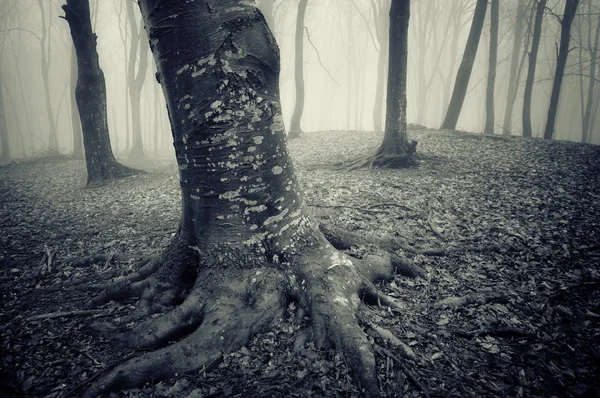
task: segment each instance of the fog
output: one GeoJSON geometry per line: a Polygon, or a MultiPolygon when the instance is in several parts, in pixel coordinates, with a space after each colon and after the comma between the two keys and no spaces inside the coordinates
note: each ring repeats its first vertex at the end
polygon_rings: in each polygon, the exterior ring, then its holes
{"type": "MultiPolygon", "coordinates": [[[[73,147],[70,87],[72,42],[61,8],[63,2],[55,0],[2,0],[0,8],[0,70],[11,158],[40,154],[48,150],[50,125],[42,75],[42,45],[48,67],[50,105],[57,133],[58,151],[69,154],[73,147]],[[47,26],[45,40],[42,27],[47,26]],[[40,4],[45,12],[43,21],[40,4]]],[[[379,44],[377,40],[371,0],[309,0],[305,20],[304,55],[305,108],[301,126],[303,131],[357,130],[374,130],[373,107],[375,101],[379,44]]],[[[440,128],[469,31],[475,0],[414,0],[412,4],[409,41],[408,100],[408,121],[432,128],[440,128]]],[[[131,130],[127,89],[126,60],[129,53],[129,41],[124,47],[124,38],[130,37],[124,0],[91,1],[92,19],[98,38],[98,52],[106,80],[108,117],[113,151],[119,156],[126,157],[127,139],[131,130]]],[[[573,25],[571,51],[567,63],[554,138],[564,140],[581,141],[582,99],[587,96],[588,78],[581,65],[589,59],[589,47],[580,52],[579,40],[587,40],[588,33],[595,28],[596,19],[585,16],[588,5],[582,5],[573,25]]],[[[532,111],[533,135],[539,137],[543,133],[556,61],[563,1],[550,0],[544,21],[533,94],[532,111]]],[[[172,148],[165,103],[154,74],[154,61],[150,59],[141,98],[141,120],[145,154],[170,156],[172,148]]],[[[273,29],[281,54],[280,90],[285,121],[288,125],[294,105],[294,44],[297,4],[295,0],[275,0],[273,29]]],[[[485,101],[489,48],[489,14],[485,22],[466,98],[457,126],[459,130],[482,132],[485,121],[485,101]]],[[[506,102],[517,0],[501,1],[498,57],[495,102],[497,134],[501,134],[506,102]]],[[[524,62],[512,119],[514,135],[520,135],[523,89],[527,66],[524,62]]],[[[592,120],[591,143],[600,143],[597,125],[592,120]]],[[[139,9],[134,5],[136,21],[140,21],[139,9]]]]}

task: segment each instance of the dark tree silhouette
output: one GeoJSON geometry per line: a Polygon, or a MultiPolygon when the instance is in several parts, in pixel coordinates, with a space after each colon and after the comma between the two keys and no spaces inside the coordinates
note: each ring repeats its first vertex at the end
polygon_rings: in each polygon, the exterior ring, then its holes
{"type": "Polygon", "coordinates": [[[112,152],[110,141],[107,119],[105,78],[99,64],[98,54],[96,50],[96,36],[92,31],[90,15],[89,0],[68,0],[63,7],[65,14],[64,18],[68,21],[77,56],[78,75],[76,91],[75,92],[81,123],[88,176],[87,180],[88,184],[99,182],[110,179],[124,177],[134,174],[139,171],[124,166],[117,162],[112,152]]]}
{"type": "Polygon", "coordinates": [[[477,0],[472,23],[462,60],[458,70],[452,95],[441,129],[455,129],[463,105],[467,90],[478,47],[485,18],[487,6],[487,0],[477,0]]]}
{"type": "Polygon", "coordinates": [[[304,49],[304,22],[308,0],[299,0],[296,23],[295,40],[295,105],[290,124],[289,138],[291,139],[300,137],[302,131],[301,128],[301,122],[304,108],[305,94],[304,75],[303,71],[304,61],[304,49]]]}
{"type": "Polygon", "coordinates": [[[528,55],[528,70],[524,92],[522,119],[523,127],[523,137],[529,138],[532,137],[531,114],[531,104],[534,80],[537,62],[537,57],[541,35],[544,12],[547,0],[538,0],[537,2],[534,26],[533,32],[531,49],[528,55]]]}
{"type": "MultiPolygon", "coordinates": [[[[343,353],[367,397],[379,397],[374,355],[357,320],[361,310],[359,293],[385,298],[373,289],[372,281],[388,278],[394,266],[389,257],[368,256],[365,260],[350,258],[333,247],[308,213],[299,191],[291,160],[288,154],[279,98],[279,50],[262,14],[249,2],[226,0],[207,3],[187,0],[141,0],[140,4],[169,112],[180,177],[182,200],[182,217],[178,231],[161,258],[147,264],[136,274],[97,297],[95,303],[130,296],[143,297],[138,306],[140,313],[164,310],[164,305],[175,305],[171,311],[138,324],[131,334],[124,335],[122,341],[134,347],[159,348],[124,362],[93,381],[83,396],[88,397],[199,370],[219,362],[222,356],[245,345],[252,336],[269,328],[272,321],[282,315],[291,299],[310,315],[317,347],[332,344],[343,353]],[[185,338],[167,346],[176,337],[188,334],[185,338]]],[[[395,0],[394,5],[408,6],[408,0],[395,0]]]]}
{"type": "Polygon", "coordinates": [[[499,0],[491,0],[490,35],[489,59],[486,98],[486,120],[484,130],[484,134],[494,134],[495,117],[494,98],[497,62],[498,40],[499,8],[499,0]]]}
{"type": "Polygon", "coordinates": [[[554,133],[556,117],[565,67],[569,52],[570,33],[573,20],[575,16],[577,8],[579,4],[579,0],[566,0],[564,12],[561,22],[561,36],[552,90],[544,135],[544,139],[552,139],[554,133]]]}

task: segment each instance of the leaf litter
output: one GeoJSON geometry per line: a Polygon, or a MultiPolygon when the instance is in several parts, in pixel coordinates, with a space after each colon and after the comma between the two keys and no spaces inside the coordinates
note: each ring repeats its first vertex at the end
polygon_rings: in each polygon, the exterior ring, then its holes
{"type": "MultiPolygon", "coordinates": [[[[339,171],[334,164],[375,150],[382,138],[379,134],[360,132],[308,133],[289,144],[306,200],[317,218],[327,224],[364,235],[391,236],[418,250],[396,252],[426,270],[426,277],[413,279],[397,276],[378,287],[399,306],[368,305],[363,325],[377,354],[381,390],[384,396],[505,396],[592,397],[600,390],[600,268],[600,147],[573,143],[484,136],[460,132],[421,130],[410,134],[419,141],[420,167],[404,170],[371,170],[339,171]]],[[[110,303],[96,311],[83,308],[94,292],[69,288],[79,280],[89,284],[131,272],[136,259],[161,252],[176,229],[180,213],[178,179],[174,160],[148,160],[129,165],[146,169],[151,173],[84,189],[84,162],[58,158],[46,158],[0,168],[0,281],[2,288],[0,303],[0,396],[66,397],[74,387],[135,352],[116,347],[107,336],[92,332],[91,324],[101,322],[120,328],[136,303],[110,303]]],[[[318,351],[305,336],[310,319],[296,320],[294,305],[270,332],[255,337],[248,346],[228,355],[217,367],[118,394],[129,397],[233,397],[237,396],[346,397],[361,396],[341,355],[333,351],[318,351]]],[[[359,253],[369,249],[352,248],[359,253]]]]}

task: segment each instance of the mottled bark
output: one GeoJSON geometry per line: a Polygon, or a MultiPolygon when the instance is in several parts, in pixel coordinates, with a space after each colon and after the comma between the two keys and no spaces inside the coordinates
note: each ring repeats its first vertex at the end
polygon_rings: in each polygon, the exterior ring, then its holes
{"type": "Polygon", "coordinates": [[[88,175],[87,182],[89,184],[130,175],[135,171],[119,164],[115,159],[111,148],[107,118],[105,78],[99,64],[98,54],[96,50],[96,36],[92,31],[90,16],[89,0],[67,0],[67,4],[62,7],[65,12],[65,18],[68,22],[76,51],[78,75],[75,94],[80,116],[88,175]]]}
{"type": "Polygon", "coordinates": [[[441,129],[455,129],[463,105],[477,52],[485,17],[487,6],[487,0],[477,0],[472,23],[462,60],[458,70],[452,95],[441,129]]]}
{"type": "Polygon", "coordinates": [[[561,22],[561,36],[552,90],[544,135],[544,139],[552,139],[554,134],[555,124],[564,72],[569,51],[570,34],[572,23],[580,0],[566,0],[564,12],[561,22]]]}
{"type": "Polygon", "coordinates": [[[486,97],[486,118],[484,130],[484,134],[494,134],[495,120],[494,97],[497,63],[498,41],[499,9],[499,0],[491,0],[490,35],[489,58],[486,97]]]}
{"type": "MultiPolygon", "coordinates": [[[[164,314],[139,323],[125,342],[134,347],[158,348],[126,361],[95,379],[82,396],[95,397],[104,393],[193,372],[215,365],[227,354],[247,343],[252,336],[268,329],[272,321],[282,315],[290,299],[310,315],[316,347],[323,348],[331,344],[344,355],[366,397],[379,397],[374,354],[357,319],[360,308],[359,294],[374,281],[391,276],[392,265],[389,260],[373,256],[365,260],[352,259],[339,252],[328,242],[306,210],[288,153],[279,97],[279,51],[261,13],[249,2],[226,0],[205,3],[186,0],[140,0],[141,7],[169,114],[180,178],[182,209],[180,228],[158,263],[150,263],[121,286],[125,291],[148,298],[142,307],[152,308],[153,303],[176,305],[164,314]]],[[[112,290],[102,299],[119,297],[112,290]]]]}
{"type": "Polygon", "coordinates": [[[72,157],[79,160],[84,159],[84,151],[81,124],[75,94],[77,83],[77,78],[78,74],[77,69],[77,57],[74,45],[72,49],[71,60],[70,83],[70,100],[71,122],[73,138],[73,144],[72,157]]]}
{"type": "Polygon", "coordinates": [[[503,128],[503,135],[510,135],[512,130],[512,116],[514,107],[514,103],[517,95],[518,83],[518,66],[521,52],[521,48],[523,37],[523,30],[525,19],[525,8],[524,4],[525,0],[519,0],[516,11],[516,18],[513,41],[511,58],[511,62],[509,74],[509,83],[507,93],[507,97],[504,115],[503,128]]]}
{"type": "Polygon", "coordinates": [[[305,94],[304,75],[303,71],[304,61],[304,50],[304,22],[308,0],[299,0],[296,23],[295,38],[295,105],[290,124],[289,136],[291,139],[298,138],[301,134],[301,122],[304,108],[305,94]]]}
{"type": "Polygon", "coordinates": [[[541,36],[542,27],[544,12],[547,0],[538,0],[536,10],[534,27],[532,41],[531,50],[528,55],[528,70],[524,92],[522,119],[523,127],[523,137],[529,138],[532,137],[531,114],[531,104],[534,80],[537,62],[537,58],[541,36]]]}

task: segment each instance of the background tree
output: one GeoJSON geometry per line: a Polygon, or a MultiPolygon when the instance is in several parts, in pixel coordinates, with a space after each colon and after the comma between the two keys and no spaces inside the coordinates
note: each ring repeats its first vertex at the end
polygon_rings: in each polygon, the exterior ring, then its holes
{"type": "Polygon", "coordinates": [[[510,135],[512,130],[512,116],[518,89],[519,78],[518,69],[523,41],[523,33],[526,17],[525,0],[518,0],[518,4],[515,13],[515,18],[516,20],[513,35],[513,41],[510,68],[508,82],[507,96],[503,124],[503,135],[510,135]]]}
{"type": "MultiPolygon", "coordinates": [[[[590,136],[590,127],[592,119],[594,97],[596,80],[596,71],[598,59],[598,52],[600,45],[600,12],[592,7],[592,1],[590,0],[588,4],[587,23],[588,21],[587,38],[587,47],[589,54],[589,75],[587,95],[587,99],[582,100],[582,138],[581,142],[588,143],[590,136]],[[598,14],[594,31],[594,39],[592,43],[592,32],[594,13],[598,14]]],[[[581,40],[579,47],[581,50],[584,44],[581,40]]],[[[581,68],[583,68],[583,60],[580,59],[581,68]]],[[[583,70],[580,70],[581,77],[583,80],[583,70]]]]}
{"type": "Polygon", "coordinates": [[[304,67],[304,22],[308,0],[300,0],[298,6],[295,35],[295,104],[290,125],[289,138],[291,139],[300,137],[301,133],[301,123],[304,106],[305,96],[304,73],[303,71],[304,67]]]}
{"type": "Polygon", "coordinates": [[[73,144],[72,157],[79,160],[84,158],[83,138],[82,135],[80,117],[78,111],[75,93],[77,84],[77,78],[78,74],[77,69],[77,55],[74,45],[73,47],[71,57],[71,71],[70,88],[71,122],[73,137],[73,144]]]}
{"type": "Polygon", "coordinates": [[[539,47],[541,37],[543,18],[547,0],[538,0],[537,2],[534,27],[533,32],[531,49],[528,55],[528,70],[524,92],[522,119],[523,125],[523,137],[529,138],[532,137],[531,114],[531,102],[538,55],[539,47]]]}
{"type": "Polygon", "coordinates": [[[5,108],[3,91],[4,87],[2,74],[0,72],[0,161],[4,162],[10,159],[9,139],[5,108]]]}
{"type": "MultiPolygon", "coordinates": [[[[295,301],[310,314],[317,348],[333,344],[345,357],[367,397],[379,397],[374,355],[358,322],[361,291],[373,293],[371,280],[388,278],[392,269],[391,259],[369,256],[364,260],[350,258],[335,249],[326,239],[304,205],[287,149],[278,91],[279,58],[277,47],[263,17],[250,3],[233,0],[221,0],[206,7],[203,3],[184,0],[141,0],[140,4],[168,106],[180,175],[182,199],[182,217],[178,231],[161,258],[149,263],[138,273],[103,294],[95,303],[139,293],[153,300],[140,302],[138,310],[156,311],[160,305],[181,303],[165,314],[140,323],[123,341],[136,347],[159,348],[125,362],[93,381],[83,396],[94,397],[103,393],[198,370],[219,362],[224,355],[246,344],[253,335],[269,328],[271,322],[281,316],[289,300],[295,301]],[[164,347],[173,337],[187,333],[187,337],[164,347]],[[165,20],[169,21],[169,29],[160,29],[165,20]]],[[[393,0],[395,26],[406,32],[409,0],[393,0]]]]}
{"type": "Polygon", "coordinates": [[[132,137],[131,148],[129,154],[129,158],[138,158],[144,156],[141,121],[141,98],[142,90],[146,77],[146,73],[148,66],[148,46],[146,45],[147,37],[142,23],[138,26],[136,21],[137,17],[133,5],[133,1],[126,0],[126,12],[129,23],[129,29],[131,33],[131,37],[127,76],[131,109],[132,137]]]}
{"type": "Polygon", "coordinates": [[[564,12],[561,22],[561,34],[560,43],[556,66],[550,102],[544,135],[544,139],[551,139],[554,133],[554,129],[556,117],[565,67],[569,51],[569,45],[571,34],[571,26],[576,13],[577,8],[579,4],[579,0],[566,0],[564,12]]]}
{"type": "Polygon", "coordinates": [[[485,17],[487,6],[487,0],[477,0],[470,31],[461,63],[457,73],[453,92],[441,129],[455,129],[464,101],[468,86],[480,39],[485,17]]]}
{"type": "Polygon", "coordinates": [[[104,75],[100,67],[96,46],[96,36],[92,31],[89,3],[89,0],[68,0],[63,7],[65,13],[64,17],[68,22],[76,51],[78,76],[75,95],[81,120],[87,170],[88,172],[87,183],[91,184],[110,179],[133,175],[136,171],[120,164],[115,160],[111,147],[108,127],[106,101],[106,91],[104,75]]]}
{"type": "Polygon", "coordinates": [[[382,125],[384,107],[383,102],[385,94],[385,78],[386,62],[388,55],[389,25],[389,20],[390,0],[378,0],[371,2],[372,6],[377,40],[378,44],[377,75],[375,99],[373,107],[373,123],[375,131],[383,131],[383,123],[382,125]]]}
{"type": "Polygon", "coordinates": [[[490,35],[489,58],[486,98],[486,119],[484,131],[484,134],[494,134],[495,120],[494,99],[497,62],[498,42],[499,9],[499,0],[491,0],[490,25],[490,35]]]}

